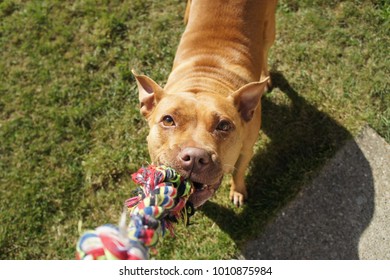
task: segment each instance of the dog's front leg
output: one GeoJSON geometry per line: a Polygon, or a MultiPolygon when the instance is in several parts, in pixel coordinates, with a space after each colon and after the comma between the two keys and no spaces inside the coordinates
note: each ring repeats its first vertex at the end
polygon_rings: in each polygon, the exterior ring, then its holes
{"type": "Polygon", "coordinates": [[[246,151],[240,155],[235,167],[232,178],[231,183],[230,195],[230,199],[238,208],[244,204],[244,201],[247,197],[247,191],[245,183],[245,173],[251,159],[253,155],[253,151],[251,149],[250,151],[246,151]]]}

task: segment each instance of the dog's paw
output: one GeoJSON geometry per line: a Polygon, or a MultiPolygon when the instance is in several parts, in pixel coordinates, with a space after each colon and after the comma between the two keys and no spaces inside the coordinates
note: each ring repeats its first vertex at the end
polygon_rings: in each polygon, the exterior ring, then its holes
{"type": "Polygon", "coordinates": [[[246,195],[242,193],[235,191],[231,190],[230,193],[230,199],[235,206],[238,207],[242,206],[244,205],[244,201],[246,197],[246,195]]]}

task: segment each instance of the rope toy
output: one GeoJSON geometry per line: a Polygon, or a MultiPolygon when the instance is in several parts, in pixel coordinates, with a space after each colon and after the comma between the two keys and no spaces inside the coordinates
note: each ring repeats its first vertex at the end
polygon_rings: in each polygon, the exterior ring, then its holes
{"type": "Polygon", "coordinates": [[[118,226],[108,224],[98,227],[93,231],[88,231],[83,234],[77,243],[76,248],[76,258],[86,260],[86,259],[99,260],[143,260],[149,258],[149,249],[154,247],[158,242],[159,237],[164,235],[167,228],[173,235],[173,222],[175,222],[182,216],[187,220],[189,215],[193,214],[193,208],[187,201],[193,191],[193,187],[191,182],[182,178],[174,169],[164,166],[151,166],[140,168],[136,173],[132,174],[132,179],[138,186],[137,191],[137,195],[126,200],[125,204],[130,214],[130,222],[126,227],[126,213],[122,214],[121,220],[118,226]],[[186,204],[192,211],[188,212],[186,204]]]}

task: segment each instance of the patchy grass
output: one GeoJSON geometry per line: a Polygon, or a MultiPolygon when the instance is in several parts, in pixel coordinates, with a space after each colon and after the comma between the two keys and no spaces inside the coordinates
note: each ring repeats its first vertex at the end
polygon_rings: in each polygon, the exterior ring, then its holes
{"type": "MultiPolygon", "coordinates": [[[[82,221],[84,229],[118,221],[124,199],[129,197],[133,186],[128,178],[130,173],[149,160],[145,143],[146,126],[138,111],[137,91],[130,71],[133,67],[164,84],[170,70],[176,47],[184,27],[182,21],[186,1],[173,0],[161,1],[143,0],[121,1],[33,1],[5,0],[0,3],[0,259],[74,259],[75,244],[79,236],[78,223],[82,221]]],[[[243,209],[234,209],[227,199],[227,185],[193,217],[191,227],[177,226],[175,238],[165,237],[155,258],[164,259],[225,259],[238,257],[243,243],[257,234],[279,209],[289,201],[343,143],[368,123],[389,142],[390,138],[389,52],[390,6],[384,1],[310,1],[280,0],[277,15],[277,39],[270,58],[275,89],[263,98],[264,122],[255,157],[247,178],[252,198],[243,209]]]]}

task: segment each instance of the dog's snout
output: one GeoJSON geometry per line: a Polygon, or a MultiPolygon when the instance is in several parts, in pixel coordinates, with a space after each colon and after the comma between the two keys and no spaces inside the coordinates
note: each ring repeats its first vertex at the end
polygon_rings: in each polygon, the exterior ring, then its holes
{"type": "Polygon", "coordinates": [[[180,152],[179,157],[178,155],[182,168],[188,171],[199,172],[205,169],[210,164],[211,160],[212,160],[210,155],[206,150],[198,148],[192,147],[187,147],[180,152]]]}

